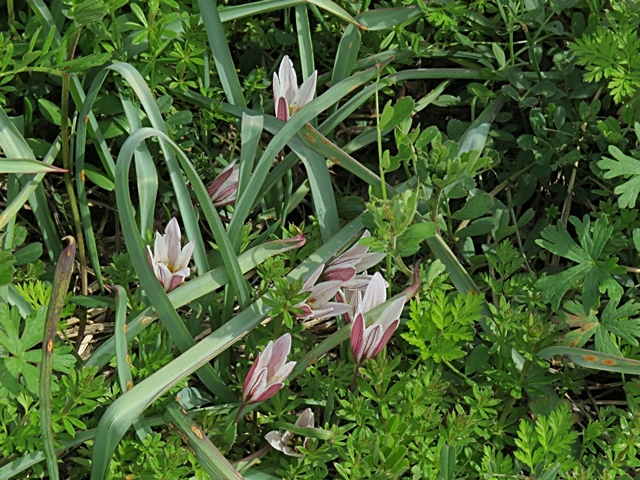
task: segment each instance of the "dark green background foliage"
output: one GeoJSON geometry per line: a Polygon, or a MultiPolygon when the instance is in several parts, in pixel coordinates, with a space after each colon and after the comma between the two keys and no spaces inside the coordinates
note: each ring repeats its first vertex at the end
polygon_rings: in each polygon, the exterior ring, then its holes
{"type": "Polygon", "coordinates": [[[0,0],[0,166],[4,211],[0,215],[0,478],[211,478],[217,467],[256,479],[592,479],[637,478],[640,437],[640,289],[640,220],[636,208],[640,185],[640,5],[635,0],[358,0],[184,2],[180,0],[0,0]],[[402,294],[417,273],[420,282],[388,347],[358,370],[354,365],[344,319],[301,322],[299,302],[312,301],[300,289],[309,272],[360,238],[365,227],[372,235],[361,243],[386,257],[376,268],[389,283],[388,296],[402,294]],[[299,362],[285,387],[266,402],[250,406],[234,424],[244,379],[259,351],[287,331],[293,337],[291,359],[299,362]],[[196,247],[189,281],[167,296],[155,283],[144,248],[174,215],[196,247]],[[42,343],[56,265],[66,234],[79,238],[76,269],[59,318],[50,386],[41,384],[42,343]],[[300,82],[317,69],[319,104],[311,103],[284,124],[274,119],[272,77],[285,54],[292,58],[300,82]],[[204,188],[234,159],[243,164],[237,203],[215,210],[204,188]],[[265,434],[291,426],[305,408],[313,409],[316,429],[294,437],[299,458],[266,447],[265,434]],[[51,435],[42,434],[40,391],[51,394],[51,435]],[[177,399],[196,429],[186,432],[168,413],[177,399]],[[46,164],[70,170],[67,174],[14,169],[46,164]],[[54,473],[55,459],[45,457],[47,441],[54,441],[60,477],[54,473]],[[281,241],[303,233],[307,243],[294,249],[281,241]],[[197,430],[211,439],[192,449],[197,430]],[[128,160],[136,173],[122,170],[128,160]]]}

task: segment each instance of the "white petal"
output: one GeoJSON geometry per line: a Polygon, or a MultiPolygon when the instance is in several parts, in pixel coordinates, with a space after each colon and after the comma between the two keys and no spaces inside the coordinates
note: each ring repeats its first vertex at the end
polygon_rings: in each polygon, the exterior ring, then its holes
{"type": "Polygon", "coordinates": [[[282,60],[279,71],[279,79],[281,83],[281,96],[285,98],[288,104],[291,104],[297,93],[298,92],[297,79],[296,73],[292,62],[286,54],[282,60]]]}
{"type": "Polygon", "coordinates": [[[365,292],[363,300],[359,305],[359,308],[362,313],[366,313],[386,301],[386,290],[385,286],[386,282],[380,273],[376,272],[373,276],[365,292]]]}
{"type": "Polygon", "coordinates": [[[178,270],[183,269],[187,267],[189,263],[194,249],[195,243],[194,239],[185,245],[182,250],[179,256],[178,260],[174,266],[174,270],[178,270]]]}
{"type": "Polygon", "coordinates": [[[404,296],[402,296],[392,301],[389,306],[384,309],[380,316],[376,321],[376,323],[381,325],[384,330],[388,328],[390,324],[400,317],[406,300],[404,296]]]}
{"type": "Polygon", "coordinates": [[[154,245],[154,252],[153,257],[155,262],[168,263],[168,257],[166,243],[164,237],[158,232],[156,232],[155,240],[154,245]]]}
{"type": "Polygon", "coordinates": [[[168,265],[171,270],[175,270],[175,266],[177,265],[181,250],[181,239],[180,241],[181,233],[177,220],[175,217],[171,219],[166,228],[164,237],[166,246],[169,263],[168,265]]]}
{"type": "Polygon", "coordinates": [[[285,446],[283,440],[283,435],[276,431],[271,431],[265,435],[265,438],[271,446],[277,450],[284,452],[284,448],[285,446]]]}
{"type": "Polygon", "coordinates": [[[323,264],[318,267],[304,283],[301,289],[301,292],[305,292],[311,290],[320,276],[324,268],[324,264],[323,264]]]}
{"type": "Polygon", "coordinates": [[[317,71],[314,71],[313,73],[302,85],[291,102],[292,107],[292,113],[295,113],[312,100],[315,94],[316,88],[317,75],[317,71]]]}
{"type": "Polygon", "coordinates": [[[274,99],[274,103],[277,107],[278,98],[279,99],[281,95],[281,86],[280,81],[276,72],[274,72],[273,77],[273,81],[272,83],[273,87],[274,99]]]}

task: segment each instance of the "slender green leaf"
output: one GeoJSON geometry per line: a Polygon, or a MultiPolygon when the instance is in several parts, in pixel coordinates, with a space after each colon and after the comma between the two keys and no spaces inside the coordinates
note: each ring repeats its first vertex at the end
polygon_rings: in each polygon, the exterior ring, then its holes
{"type": "Polygon", "coordinates": [[[50,173],[63,173],[65,170],[37,160],[28,158],[0,158],[0,174],[27,174],[50,173]]]}
{"type": "MultiPolygon", "coordinates": [[[[136,177],[139,199],[140,231],[143,237],[147,231],[153,232],[153,223],[158,187],[158,177],[154,162],[145,144],[141,144],[135,151],[135,157],[136,177]]],[[[121,100],[129,126],[131,133],[141,128],[138,108],[125,96],[121,95],[121,100]]]]}
{"type": "Polygon", "coordinates": [[[352,72],[359,53],[361,42],[361,34],[359,29],[353,25],[349,25],[345,30],[338,47],[331,78],[331,84],[334,85],[339,82],[348,77],[352,72]]]}
{"type": "Polygon", "coordinates": [[[296,27],[297,32],[303,78],[306,79],[310,77],[315,69],[314,56],[311,34],[311,27],[309,23],[307,7],[306,3],[301,5],[296,5],[295,8],[296,27]]]}
{"type": "Polygon", "coordinates": [[[55,269],[51,294],[46,316],[45,331],[42,348],[42,358],[40,366],[39,396],[40,406],[40,425],[49,478],[53,480],[59,479],[59,474],[52,427],[52,397],[51,390],[54,346],[57,330],[57,326],[67,293],[73,270],[76,250],[75,240],[71,237],[66,237],[70,239],[70,244],[61,254],[55,269]]]}
{"type": "Polygon", "coordinates": [[[186,413],[177,402],[172,402],[167,407],[164,417],[167,423],[180,432],[181,436],[189,448],[193,450],[200,465],[212,478],[223,480],[244,479],[220,452],[202,430],[186,413]]]}
{"type": "Polygon", "coordinates": [[[354,18],[368,30],[373,31],[388,29],[396,26],[402,23],[417,19],[421,12],[419,8],[415,7],[406,7],[402,8],[381,8],[365,11],[354,18]]]}
{"type": "Polygon", "coordinates": [[[198,0],[198,4],[209,42],[220,80],[228,100],[232,104],[244,107],[246,106],[244,96],[224,31],[215,0],[198,0]]]}
{"type": "MultiPolygon", "coordinates": [[[[44,178],[45,173],[43,173],[32,176],[29,180],[26,176],[24,182],[24,186],[16,196],[10,201],[5,210],[0,213],[0,231],[4,229],[12,219],[16,216],[18,212],[28,200],[38,186],[44,178]]],[[[47,164],[52,164],[61,147],[59,136],[52,145],[43,162],[47,164]]]]}
{"type": "MultiPolygon", "coordinates": [[[[29,202],[47,249],[50,258],[53,260],[57,259],[62,251],[62,247],[48,206],[42,185],[38,182],[29,198],[29,202]]],[[[0,108],[0,147],[5,155],[9,157],[35,159],[33,152],[4,111],[0,108]]],[[[29,178],[21,176],[17,177],[24,188],[30,184],[29,178]]]]}
{"type": "Polygon", "coordinates": [[[307,3],[314,5],[334,15],[344,21],[354,25],[359,28],[364,29],[364,27],[357,21],[345,10],[334,2],[330,0],[307,0],[307,3]]]}
{"type": "MultiPolygon", "coordinates": [[[[130,366],[130,358],[128,350],[126,316],[127,310],[127,296],[123,287],[119,285],[113,285],[108,289],[115,291],[117,301],[116,305],[115,328],[114,336],[116,347],[116,354],[117,370],[121,391],[125,392],[133,387],[133,379],[130,366]]],[[[139,439],[143,440],[152,433],[141,414],[141,416],[133,423],[139,439]]]]}
{"type": "Polygon", "coordinates": [[[581,367],[614,372],[627,374],[640,375],[640,361],[634,360],[590,350],[585,349],[561,346],[552,346],[539,351],[537,355],[540,357],[548,360],[555,356],[561,356],[566,357],[575,364],[581,367]]]}
{"type": "Polygon", "coordinates": [[[239,198],[245,190],[250,178],[254,163],[256,154],[264,126],[264,117],[261,115],[249,115],[243,112],[242,114],[241,133],[241,148],[240,167],[238,185],[236,197],[239,198]]]}

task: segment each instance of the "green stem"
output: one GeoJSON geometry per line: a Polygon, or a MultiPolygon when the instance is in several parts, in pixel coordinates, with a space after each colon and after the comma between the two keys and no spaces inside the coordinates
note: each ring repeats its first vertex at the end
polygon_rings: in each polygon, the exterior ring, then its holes
{"type": "Polygon", "coordinates": [[[383,153],[382,150],[382,133],[380,127],[380,119],[379,96],[380,68],[378,67],[376,82],[375,98],[376,112],[376,123],[377,141],[379,164],[380,175],[382,192],[382,196],[383,200],[387,201],[387,195],[386,184],[384,174],[384,167],[382,164],[383,153]]]}
{"type": "Polygon", "coordinates": [[[450,369],[464,380],[470,386],[472,386],[476,383],[472,380],[462,372],[459,370],[448,361],[444,359],[443,363],[450,369]]]}
{"type": "MultiPolygon", "coordinates": [[[[78,257],[80,265],[81,281],[81,289],[82,295],[88,295],[88,280],[86,263],[84,239],[81,220],[71,174],[72,169],[71,160],[69,116],[70,81],[71,75],[63,71],[62,78],[61,111],[61,146],[63,161],[63,167],[66,171],[64,174],[64,181],[66,188],[76,233],[78,248],[78,257]]],[[[82,343],[86,326],[86,309],[83,314],[79,315],[80,319],[78,334],[75,347],[77,351],[82,343]]],[[[82,29],[78,26],[78,30],[72,38],[67,55],[66,60],[69,61],[73,59],[82,29]]]]}

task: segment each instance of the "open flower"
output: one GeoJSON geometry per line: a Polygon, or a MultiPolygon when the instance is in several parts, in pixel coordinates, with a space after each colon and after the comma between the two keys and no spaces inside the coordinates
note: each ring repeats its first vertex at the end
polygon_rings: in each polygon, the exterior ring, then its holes
{"type": "Polygon", "coordinates": [[[153,253],[148,245],[147,247],[149,260],[154,270],[156,276],[166,292],[171,291],[183,282],[190,274],[190,270],[187,265],[189,264],[193,251],[195,243],[193,240],[189,242],[181,249],[181,232],[176,218],[172,218],[167,225],[164,236],[157,232],[156,234],[153,253]]]}
{"type": "Polygon", "coordinates": [[[215,207],[221,207],[235,203],[238,185],[239,171],[239,165],[237,165],[235,160],[228,164],[213,181],[208,188],[208,193],[215,207]]]}
{"type": "MultiPolygon", "coordinates": [[[[304,454],[300,453],[297,446],[295,445],[296,437],[294,433],[287,431],[283,434],[277,431],[272,431],[266,434],[265,438],[273,448],[283,452],[286,455],[296,457],[304,457],[304,454]]],[[[306,428],[314,428],[314,415],[312,409],[307,407],[300,415],[295,424],[297,427],[306,428]]],[[[303,447],[307,449],[308,439],[305,437],[302,443],[303,447]]]]}
{"type": "Polygon", "coordinates": [[[243,406],[264,401],[270,398],[278,392],[284,385],[284,381],[289,375],[296,365],[295,361],[285,363],[291,348],[291,336],[287,333],[274,342],[270,341],[265,348],[263,352],[259,354],[246,377],[243,386],[243,393],[242,398],[243,406]]]}
{"type": "MultiPolygon", "coordinates": [[[[342,280],[342,288],[349,289],[364,289],[370,282],[372,276],[364,275],[356,275],[376,265],[386,257],[386,253],[369,253],[369,247],[362,245],[358,241],[356,244],[333,261],[324,272],[322,276],[323,280],[342,280]]],[[[370,232],[366,230],[361,238],[370,238],[370,232]]]]}
{"type": "Polygon", "coordinates": [[[317,76],[317,71],[314,71],[310,77],[306,79],[298,90],[297,77],[292,62],[286,54],[282,60],[279,69],[279,74],[274,73],[273,78],[274,100],[276,117],[281,120],[286,121],[314,98],[317,76]]]}
{"type": "Polygon", "coordinates": [[[351,349],[357,365],[360,366],[368,359],[374,358],[385,346],[399,325],[399,318],[406,300],[404,296],[395,299],[379,314],[377,319],[369,327],[365,326],[364,315],[386,301],[386,283],[380,273],[375,273],[372,278],[365,292],[364,296],[358,305],[355,314],[350,336],[351,349]]]}
{"type": "Polygon", "coordinates": [[[300,319],[318,319],[330,317],[343,314],[351,311],[351,306],[344,303],[334,302],[329,300],[337,294],[343,282],[338,280],[316,283],[324,268],[322,264],[307,280],[302,287],[301,292],[310,292],[309,297],[304,301],[294,306],[301,309],[305,312],[296,316],[300,319]]]}

